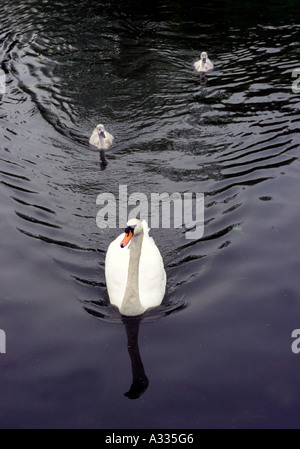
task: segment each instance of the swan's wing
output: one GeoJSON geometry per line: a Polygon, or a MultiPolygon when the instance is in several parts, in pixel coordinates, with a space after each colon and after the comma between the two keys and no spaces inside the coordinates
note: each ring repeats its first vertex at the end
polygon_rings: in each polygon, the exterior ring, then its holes
{"type": "Polygon", "coordinates": [[[125,235],[124,233],[119,236],[110,244],[106,254],[105,265],[105,271],[106,283],[109,296],[110,302],[120,308],[125,292],[127,282],[129,262],[130,254],[129,247],[121,248],[120,244],[123,239],[125,235]]]}
{"type": "Polygon", "coordinates": [[[144,234],[139,267],[139,288],[140,300],[143,307],[147,308],[157,306],[161,303],[165,293],[166,287],[166,275],[162,257],[152,237],[144,234]]]}
{"type": "Polygon", "coordinates": [[[114,138],[111,134],[106,131],[105,132],[106,137],[105,140],[107,147],[108,148],[112,145],[114,138]]]}
{"type": "Polygon", "coordinates": [[[90,138],[89,143],[94,146],[98,147],[99,143],[99,138],[96,128],[95,128],[90,138]]]}
{"type": "Polygon", "coordinates": [[[213,63],[208,59],[207,58],[206,64],[207,70],[212,70],[213,68],[213,63]]]}
{"type": "Polygon", "coordinates": [[[194,68],[198,71],[202,70],[201,69],[201,60],[197,61],[194,63],[194,68]]]}
{"type": "Polygon", "coordinates": [[[149,234],[150,228],[149,228],[147,223],[145,219],[143,219],[142,222],[143,229],[145,237],[146,236],[150,235],[149,234]]]}

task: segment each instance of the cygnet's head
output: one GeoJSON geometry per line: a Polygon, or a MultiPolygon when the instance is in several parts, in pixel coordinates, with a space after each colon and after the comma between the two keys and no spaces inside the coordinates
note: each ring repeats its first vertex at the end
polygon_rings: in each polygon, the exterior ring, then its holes
{"type": "Polygon", "coordinates": [[[134,219],[130,219],[127,223],[127,226],[124,232],[125,232],[125,236],[120,245],[122,249],[123,248],[129,243],[133,236],[135,236],[143,232],[143,227],[142,223],[139,219],[133,218],[134,219]]]}
{"type": "Polygon", "coordinates": [[[96,128],[98,133],[99,137],[105,138],[106,137],[105,135],[105,131],[104,133],[105,129],[104,126],[102,124],[98,124],[96,128]]]}
{"type": "Polygon", "coordinates": [[[204,64],[206,61],[207,57],[207,53],[206,52],[202,52],[200,58],[203,62],[204,64]]]}

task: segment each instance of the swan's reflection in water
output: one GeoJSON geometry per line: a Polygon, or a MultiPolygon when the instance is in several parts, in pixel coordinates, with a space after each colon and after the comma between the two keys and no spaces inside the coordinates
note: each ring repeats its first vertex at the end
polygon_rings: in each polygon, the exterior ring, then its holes
{"type": "Polygon", "coordinates": [[[200,75],[200,85],[202,86],[206,86],[207,82],[207,78],[205,73],[203,72],[201,72],[200,75]]]}
{"type": "Polygon", "coordinates": [[[161,318],[182,310],[186,308],[188,304],[182,300],[175,304],[163,301],[160,306],[147,310],[143,315],[132,317],[121,316],[117,308],[106,302],[100,303],[93,301],[86,301],[85,310],[96,318],[114,323],[123,323],[125,327],[127,338],[127,343],[128,351],[131,363],[132,381],[129,391],[123,394],[130,399],[139,399],[145,392],[149,385],[149,380],[145,372],[139,348],[139,344],[138,340],[140,327],[141,322],[153,322],[161,318]]]}
{"type": "Polygon", "coordinates": [[[101,170],[105,170],[105,169],[107,166],[107,161],[105,156],[105,152],[102,148],[99,152],[100,160],[99,162],[101,170]]]}
{"type": "Polygon", "coordinates": [[[148,389],[149,381],[146,375],[143,364],[140,354],[138,340],[139,330],[141,319],[141,317],[123,317],[122,320],[124,324],[126,330],[127,338],[127,345],[130,358],[131,362],[132,374],[132,383],[130,388],[128,392],[123,394],[130,399],[137,399],[148,389]]]}

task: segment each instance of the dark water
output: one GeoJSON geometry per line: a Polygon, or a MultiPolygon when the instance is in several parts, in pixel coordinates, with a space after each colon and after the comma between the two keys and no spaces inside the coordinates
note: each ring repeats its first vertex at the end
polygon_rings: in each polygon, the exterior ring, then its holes
{"type": "Polygon", "coordinates": [[[86,1],[1,1],[0,63],[7,76],[7,93],[1,96],[0,111],[1,269],[0,273],[1,299],[0,328],[6,331],[7,355],[0,354],[0,428],[56,427],[79,428],[248,428],[300,427],[300,357],[291,352],[291,331],[300,327],[299,196],[300,94],[292,93],[292,71],[299,66],[299,2],[244,2],[212,3],[199,7],[192,2],[86,1]],[[201,240],[186,240],[183,229],[154,229],[152,233],[165,261],[169,288],[164,304],[141,321],[137,343],[138,321],[124,322],[108,304],[104,274],[104,257],[109,243],[120,233],[119,229],[100,230],[96,225],[97,195],[102,192],[118,193],[119,184],[127,184],[130,192],[205,192],[205,234],[201,240]],[[101,121],[116,138],[105,167],[87,143],[93,127],[101,121]],[[207,50],[216,67],[202,84],[191,66],[202,50],[207,50]],[[127,334],[132,349],[127,352],[127,334]]]}

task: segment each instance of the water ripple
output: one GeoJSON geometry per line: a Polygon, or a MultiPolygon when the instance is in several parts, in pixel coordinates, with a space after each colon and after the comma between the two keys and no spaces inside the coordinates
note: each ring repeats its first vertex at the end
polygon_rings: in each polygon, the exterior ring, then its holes
{"type": "Polygon", "coordinates": [[[102,192],[117,193],[119,184],[127,184],[132,191],[144,192],[149,199],[151,192],[205,192],[205,236],[200,240],[186,241],[183,230],[170,230],[166,237],[160,229],[153,233],[166,261],[169,288],[172,294],[167,305],[148,316],[149,320],[180,310],[187,306],[187,300],[175,296],[180,287],[199,281],[209,269],[211,261],[216,254],[225,253],[241,235],[241,231],[252,219],[247,209],[252,192],[257,190],[259,200],[272,199],[266,186],[297,164],[299,143],[299,100],[291,90],[291,72],[298,64],[299,26],[292,23],[288,26],[256,24],[256,17],[246,31],[237,26],[220,27],[217,39],[213,23],[197,24],[189,15],[177,22],[176,7],[149,9],[148,16],[124,9],[120,13],[118,3],[106,1],[104,9],[94,2],[82,2],[72,9],[71,2],[30,2],[27,6],[20,1],[15,2],[13,28],[10,17],[10,1],[4,0],[0,17],[3,26],[0,35],[1,67],[7,75],[7,94],[0,99],[1,136],[0,183],[7,190],[15,211],[14,226],[25,236],[60,249],[53,258],[58,268],[76,284],[77,297],[87,311],[98,318],[120,323],[120,318],[105,300],[104,255],[109,243],[120,231],[98,229],[96,225],[96,196],[102,192]],[[92,129],[100,120],[115,135],[115,142],[104,166],[89,146],[88,139],[92,129]],[[216,66],[203,83],[193,69],[193,63],[198,56],[202,40],[206,42],[216,66]],[[85,19],[81,15],[85,9],[89,12],[85,19]],[[89,303],[86,294],[93,297],[89,303]]]}

